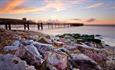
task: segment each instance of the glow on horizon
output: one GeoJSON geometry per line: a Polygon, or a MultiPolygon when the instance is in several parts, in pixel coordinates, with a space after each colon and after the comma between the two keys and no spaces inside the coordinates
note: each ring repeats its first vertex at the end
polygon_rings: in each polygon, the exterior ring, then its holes
{"type": "Polygon", "coordinates": [[[45,21],[48,20],[57,20],[66,22],[70,22],[75,23],[75,22],[88,24],[115,24],[115,0],[0,0],[0,18],[21,18],[26,17],[27,19],[31,19],[36,21],[41,20],[45,21]],[[88,21],[89,19],[90,21],[90,22],[88,21]]]}

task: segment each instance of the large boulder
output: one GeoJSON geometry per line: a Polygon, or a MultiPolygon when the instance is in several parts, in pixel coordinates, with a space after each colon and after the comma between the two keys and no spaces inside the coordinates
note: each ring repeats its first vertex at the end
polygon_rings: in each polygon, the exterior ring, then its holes
{"type": "Polygon", "coordinates": [[[19,40],[15,40],[10,46],[5,46],[4,49],[6,51],[10,51],[17,50],[19,48],[20,44],[21,44],[19,40]]]}
{"type": "Polygon", "coordinates": [[[50,70],[52,70],[52,69],[49,68],[57,68],[53,70],[57,70],[66,70],[67,68],[67,59],[68,59],[66,55],[65,54],[61,52],[56,51],[54,52],[48,52],[50,53],[48,57],[47,62],[50,66],[48,67],[50,70]]]}
{"type": "Polygon", "coordinates": [[[42,56],[34,45],[26,45],[28,46],[23,46],[21,47],[17,50],[15,55],[19,57],[23,60],[25,60],[28,64],[32,65],[37,66],[41,65],[44,61],[42,58],[42,56]]]}
{"type": "Polygon", "coordinates": [[[79,69],[82,70],[102,70],[100,66],[93,60],[87,56],[83,54],[71,54],[71,58],[72,56],[71,60],[72,60],[77,64],[79,69]]]}
{"type": "Polygon", "coordinates": [[[35,66],[31,66],[26,63],[26,62],[15,56],[10,54],[2,55],[1,53],[0,58],[0,70],[37,70],[33,67],[35,66]]]}
{"type": "Polygon", "coordinates": [[[41,54],[42,54],[43,58],[47,58],[47,57],[49,53],[49,51],[53,51],[54,50],[52,45],[50,44],[46,44],[38,42],[33,42],[33,44],[41,54]]]}

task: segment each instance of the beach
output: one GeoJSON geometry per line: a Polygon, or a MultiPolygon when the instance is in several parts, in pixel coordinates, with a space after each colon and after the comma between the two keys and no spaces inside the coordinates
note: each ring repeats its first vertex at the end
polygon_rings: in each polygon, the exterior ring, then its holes
{"type": "Polygon", "coordinates": [[[14,30],[8,30],[0,29],[0,70],[4,70],[5,69],[10,70],[14,69],[13,70],[17,69],[18,70],[48,70],[74,70],[72,69],[79,70],[114,70],[115,66],[114,62],[115,56],[115,47],[113,46],[108,45],[104,42],[101,39],[100,35],[90,34],[69,33],[66,33],[54,35],[50,35],[36,31],[14,30]],[[4,66],[5,64],[5,68],[4,66]]]}

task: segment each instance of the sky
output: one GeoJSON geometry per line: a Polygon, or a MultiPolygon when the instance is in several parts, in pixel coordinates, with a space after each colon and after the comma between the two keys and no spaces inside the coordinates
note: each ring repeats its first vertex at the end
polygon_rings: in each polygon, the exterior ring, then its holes
{"type": "Polygon", "coordinates": [[[0,18],[15,18],[20,19],[25,17],[29,20],[31,20],[36,21],[36,22],[40,20],[44,21],[48,21],[63,22],[79,23],[90,24],[115,24],[115,0],[0,0],[0,18]]]}

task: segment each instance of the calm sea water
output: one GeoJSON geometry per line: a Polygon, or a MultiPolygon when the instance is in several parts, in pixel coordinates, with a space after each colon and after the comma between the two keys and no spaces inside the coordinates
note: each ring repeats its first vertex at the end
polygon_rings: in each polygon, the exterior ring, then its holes
{"type": "MultiPolygon", "coordinates": [[[[48,29],[47,26],[45,26],[43,31],[42,29],[40,32],[51,35],[54,35],[68,33],[73,33],[88,34],[97,34],[102,36],[103,37],[102,41],[103,39],[107,45],[108,44],[112,46],[115,46],[115,26],[84,26],[74,27],[64,28],[50,29],[52,28],[48,29]]],[[[11,29],[22,30],[23,30],[23,26],[19,25],[21,26],[13,26],[15,27],[11,29]]],[[[31,26],[30,30],[31,29],[33,31],[38,31],[37,28],[37,26],[31,26]]]]}
{"type": "Polygon", "coordinates": [[[67,28],[53,29],[47,29],[40,31],[42,32],[50,35],[54,35],[68,33],[74,33],[87,34],[97,34],[102,36],[103,37],[102,41],[103,39],[107,45],[108,44],[112,46],[115,46],[115,26],[81,26],[77,27],[73,27],[67,28]]]}

